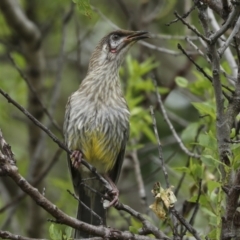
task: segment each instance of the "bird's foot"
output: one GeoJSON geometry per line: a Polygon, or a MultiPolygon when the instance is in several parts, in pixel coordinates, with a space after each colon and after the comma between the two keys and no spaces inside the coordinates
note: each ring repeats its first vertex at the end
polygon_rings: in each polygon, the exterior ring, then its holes
{"type": "Polygon", "coordinates": [[[116,188],[111,190],[111,191],[107,193],[108,195],[112,200],[109,204],[109,207],[114,206],[112,207],[116,207],[118,205],[119,201],[119,190],[115,187],[116,188]]]}
{"type": "Polygon", "coordinates": [[[107,208],[108,208],[112,206],[116,207],[118,205],[119,201],[119,191],[117,187],[110,177],[106,175],[105,176],[105,177],[108,181],[112,188],[112,189],[107,192],[106,195],[107,197],[111,199],[111,203],[110,201],[106,207],[107,208]]]}
{"type": "Polygon", "coordinates": [[[113,191],[110,191],[105,194],[106,198],[108,198],[103,201],[103,207],[106,209],[112,207],[112,206],[115,207],[118,205],[119,201],[119,191],[111,190],[113,191]],[[107,200],[107,199],[111,199],[111,201],[107,200]]]}
{"type": "Polygon", "coordinates": [[[70,158],[71,158],[73,167],[77,169],[80,167],[82,159],[83,154],[82,153],[80,150],[74,150],[71,155],[70,158]]]}

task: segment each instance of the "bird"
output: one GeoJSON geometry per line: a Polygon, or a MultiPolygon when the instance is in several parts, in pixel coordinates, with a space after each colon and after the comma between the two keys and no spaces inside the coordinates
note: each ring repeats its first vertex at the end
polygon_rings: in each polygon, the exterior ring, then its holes
{"type": "MultiPolygon", "coordinates": [[[[82,81],[78,89],[68,99],[66,107],[63,127],[63,131],[66,145],[72,153],[68,156],[68,163],[75,193],[79,199],[77,214],[77,219],[90,224],[97,225],[106,225],[106,208],[103,204],[103,196],[107,195],[112,198],[107,207],[118,205],[119,192],[116,185],[121,169],[124,157],[126,145],[129,135],[129,121],[130,113],[122,89],[119,76],[119,69],[128,51],[133,44],[141,39],[149,38],[148,32],[144,31],[132,31],[119,29],[111,32],[102,38],[91,55],[86,76],[82,81]],[[83,159],[93,166],[99,174],[107,180],[112,188],[111,192],[107,194],[105,188],[101,182],[96,178],[94,174],[81,163],[83,159]]],[[[75,230],[74,238],[82,238],[91,237],[91,234],[80,230],[75,230]]]]}

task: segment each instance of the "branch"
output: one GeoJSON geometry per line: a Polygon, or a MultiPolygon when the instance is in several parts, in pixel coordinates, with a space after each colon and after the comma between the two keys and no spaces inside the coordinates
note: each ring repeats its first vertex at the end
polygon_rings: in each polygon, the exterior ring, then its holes
{"type": "MultiPolygon", "coordinates": [[[[52,159],[49,164],[39,175],[31,184],[35,186],[38,186],[47,175],[52,168],[59,159],[60,156],[62,152],[62,150],[60,147],[55,153],[52,159]]],[[[22,192],[17,195],[17,196],[4,206],[0,208],[0,214],[4,212],[4,211],[12,206],[20,203],[27,195],[23,192],[22,192]]]]}
{"type": "MultiPolygon", "coordinates": [[[[1,94],[11,103],[29,118],[32,122],[46,133],[58,146],[64,150],[69,154],[71,154],[71,151],[48,129],[41,123],[35,118],[23,107],[15,101],[5,92],[0,88],[0,94],[1,94]]],[[[82,164],[85,166],[92,172],[96,175],[96,176],[104,185],[107,189],[107,190],[111,191],[112,189],[112,188],[105,178],[104,179],[101,175],[97,173],[96,169],[89,164],[89,163],[84,160],[83,159],[82,164]]]]}
{"type": "Polygon", "coordinates": [[[210,42],[211,44],[215,43],[218,38],[226,32],[231,26],[236,17],[239,16],[240,12],[240,5],[238,4],[237,3],[234,9],[229,16],[227,20],[221,28],[216,32],[209,37],[210,42]]]}
{"type": "MultiPolygon", "coordinates": [[[[71,152],[62,142],[57,139],[55,135],[37,120],[25,109],[20,105],[17,103],[7,94],[1,89],[0,88],[0,93],[11,103],[15,106],[21,111],[40,128],[56,143],[57,143],[59,147],[66,151],[69,155],[71,152]]],[[[97,173],[96,169],[83,159],[82,160],[82,164],[95,174],[98,179],[103,183],[107,190],[112,190],[112,188],[110,184],[101,175],[97,173]]],[[[135,215],[132,216],[138,216],[139,213],[129,207],[125,205],[121,205],[119,208],[128,212],[135,215]]],[[[29,195],[36,200],[39,198],[35,198],[25,189],[27,188],[28,189],[31,185],[25,180],[24,184],[25,184],[29,187],[24,188],[23,191],[24,191],[29,195]]],[[[15,174],[17,174],[17,178],[23,178],[16,171],[12,173],[16,178],[15,174]]],[[[39,203],[40,207],[41,206],[47,211],[51,214],[51,212],[50,212],[39,203]]],[[[2,170],[0,168],[0,175],[2,170]]],[[[21,187],[23,185],[17,184],[21,187]]],[[[145,239],[143,238],[139,238],[139,239],[145,239]]],[[[38,200],[41,202],[41,199],[38,200]]],[[[56,216],[52,214],[54,217],[56,216]]],[[[73,225],[70,226],[74,227],[73,225]]],[[[7,171],[2,171],[5,172],[7,171]]],[[[63,223],[65,222],[60,222],[63,223]]],[[[125,238],[120,238],[123,239],[125,238]]]]}
{"type": "Polygon", "coordinates": [[[202,4],[207,4],[209,7],[210,8],[219,15],[223,17],[223,11],[220,0],[200,0],[200,2],[204,3],[202,4]]]}
{"type": "MultiPolygon", "coordinates": [[[[178,56],[183,55],[179,52],[178,52],[165,48],[159,47],[150,43],[140,40],[139,42],[138,40],[138,43],[150,49],[160,51],[158,52],[164,53],[175,56],[178,56]]],[[[189,52],[187,53],[192,55],[193,53],[194,55],[198,53],[194,51],[193,52],[189,52]]]]}
{"type": "MultiPolygon", "coordinates": [[[[178,42],[178,47],[189,60],[195,65],[196,69],[204,75],[204,77],[206,77],[212,84],[212,77],[207,74],[204,70],[204,69],[199,66],[194,60],[195,59],[191,59],[193,58],[187,54],[187,53],[179,43],[178,42]]],[[[234,93],[234,92],[231,88],[226,85],[222,84],[221,86],[229,91],[229,92],[234,93]]]]}
{"type": "Polygon", "coordinates": [[[22,236],[13,234],[7,231],[4,231],[0,230],[0,238],[4,239],[19,240],[47,240],[45,239],[30,238],[22,236]]]}
{"type": "Polygon", "coordinates": [[[170,211],[182,224],[183,225],[187,228],[187,230],[196,238],[194,239],[201,240],[200,236],[199,235],[195,229],[183,218],[175,208],[170,208],[170,211]]]}
{"type": "Polygon", "coordinates": [[[44,105],[39,97],[37,92],[23,72],[18,66],[10,54],[8,54],[9,58],[12,63],[14,67],[18,72],[21,77],[26,83],[29,89],[35,97],[37,101],[38,101],[42,108],[42,109],[48,117],[50,121],[57,130],[61,133],[62,133],[62,131],[58,124],[53,118],[48,110],[44,105]]]}
{"type": "Polygon", "coordinates": [[[150,111],[152,118],[152,122],[155,135],[158,145],[159,158],[160,160],[161,165],[164,175],[164,176],[166,183],[166,187],[169,188],[170,186],[169,180],[168,178],[168,174],[164,163],[163,156],[162,147],[161,142],[159,137],[157,128],[156,121],[153,108],[154,107],[150,106],[150,111]]]}
{"type": "MultiPolygon", "coordinates": [[[[146,202],[147,196],[144,186],[143,176],[142,176],[140,164],[138,156],[137,151],[135,148],[132,152],[131,156],[132,158],[134,169],[135,174],[138,188],[139,195],[142,203],[143,207],[146,207],[147,211],[149,209],[147,205],[147,200],[146,202]]],[[[137,144],[135,143],[137,142],[133,141],[133,145],[137,144]]]]}
{"type": "Polygon", "coordinates": [[[161,98],[160,94],[157,89],[157,83],[155,79],[152,79],[155,87],[157,98],[157,102],[158,100],[159,107],[163,115],[164,120],[165,120],[169,127],[173,135],[183,152],[187,154],[188,156],[199,159],[201,157],[197,154],[195,154],[191,152],[187,149],[178,135],[171,122],[169,119],[166,111],[162,101],[161,98]]]}
{"type": "Polygon", "coordinates": [[[220,58],[226,49],[227,48],[228,48],[231,42],[236,35],[239,31],[240,27],[240,17],[239,17],[236,24],[235,25],[234,29],[233,30],[227,40],[219,50],[218,48],[218,52],[220,56],[220,58]]]}
{"type": "Polygon", "coordinates": [[[167,236],[151,223],[147,220],[138,212],[126,205],[120,203],[116,208],[116,209],[121,210],[123,210],[127,212],[140,221],[143,225],[143,231],[147,230],[146,229],[155,236],[160,239],[164,239],[168,240],[171,239],[167,237],[167,236]]]}
{"type": "MultiPolygon", "coordinates": [[[[225,52],[224,51],[224,56],[229,64],[230,68],[231,68],[232,74],[233,75],[232,79],[228,77],[230,83],[234,86],[235,84],[237,74],[237,70],[236,66],[237,66],[235,59],[235,58],[232,53],[230,48],[227,48],[225,52]]],[[[211,10],[208,10],[208,13],[209,21],[214,31],[218,31],[220,28],[218,21],[211,10]]],[[[224,45],[224,41],[226,41],[226,39],[224,35],[222,35],[221,40],[219,37],[218,42],[220,46],[222,46],[224,45]]]]}
{"type": "Polygon", "coordinates": [[[191,30],[199,37],[203,39],[204,41],[209,42],[209,39],[204,36],[194,27],[188,24],[176,11],[174,13],[177,18],[185,25],[191,30]]]}
{"type": "MultiPolygon", "coordinates": [[[[100,226],[94,226],[90,224],[85,223],[74,218],[70,217],[63,212],[54,205],[47,199],[35,188],[31,185],[28,182],[24,177],[19,174],[18,169],[15,164],[13,164],[14,160],[10,158],[13,155],[6,152],[6,155],[0,152],[0,171],[6,175],[12,178],[13,181],[26,193],[40,206],[44,209],[55,218],[57,223],[64,224],[72,227],[79,230],[86,231],[94,235],[100,236],[104,238],[111,239],[120,239],[125,240],[129,239],[142,240],[151,240],[151,238],[149,237],[131,233],[126,231],[122,232],[108,227],[100,226]]],[[[131,213],[136,217],[146,224],[144,225],[148,227],[153,227],[153,231],[156,231],[157,234],[163,236],[157,239],[170,239],[166,236],[150,223],[146,220],[137,212],[125,205],[120,204],[119,208],[131,213]]],[[[0,141],[1,145],[5,145],[4,141],[5,141],[0,131],[0,141]]]]}

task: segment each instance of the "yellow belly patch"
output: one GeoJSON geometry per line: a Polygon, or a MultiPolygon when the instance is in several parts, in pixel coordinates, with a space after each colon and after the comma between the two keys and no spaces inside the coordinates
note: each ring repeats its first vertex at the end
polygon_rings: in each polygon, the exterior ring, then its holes
{"type": "Polygon", "coordinates": [[[84,158],[92,165],[101,173],[105,173],[111,170],[113,167],[115,163],[117,156],[119,152],[120,146],[117,146],[116,142],[113,141],[109,142],[105,135],[98,132],[96,133],[92,133],[87,136],[81,143],[82,147],[82,151],[84,155],[84,158]]]}

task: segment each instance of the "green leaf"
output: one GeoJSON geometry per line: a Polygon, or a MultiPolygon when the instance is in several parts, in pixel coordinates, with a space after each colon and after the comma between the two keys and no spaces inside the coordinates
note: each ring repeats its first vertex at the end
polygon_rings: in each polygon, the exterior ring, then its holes
{"type": "Polygon", "coordinates": [[[183,77],[177,76],[175,79],[176,84],[180,87],[185,88],[188,86],[188,80],[187,79],[183,77]]]}
{"type": "Polygon", "coordinates": [[[206,208],[202,208],[202,211],[206,214],[214,218],[217,218],[216,214],[208,209],[206,208]]]}
{"type": "Polygon", "coordinates": [[[71,237],[72,233],[72,228],[70,227],[66,227],[65,230],[65,235],[67,240],[72,239],[71,237]]]}
{"type": "Polygon", "coordinates": [[[199,123],[198,122],[194,122],[194,123],[189,124],[183,131],[181,135],[182,140],[186,145],[186,141],[188,144],[189,142],[193,142],[195,138],[199,127],[199,123]]]}
{"type": "Polygon", "coordinates": [[[88,17],[91,18],[93,13],[91,8],[89,0],[72,0],[75,4],[76,2],[77,7],[79,11],[79,12],[88,17]]]}
{"type": "Polygon", "coordinates": [[[202,166],[198,164],[194,163],[195,164],[191,164],[190,169],[191,169],[191,173],[194,177],[194,179],[202,179],[203,177],[204,170],[202,166]]]}
{"type": "Polygon", "coordinates": [[[209,240],[213,240],[217,239],[217,229],[215,228],[214,227],[212,231],[210,231],[210,232],[207,236],[209,240]]]}
{"type": "Polygon", "coordinates": [[[154,132],[153,134],[153,130],[148,127],[144,127],[142,130],[142,131],[149,139],[152,143],[156,143],[156,138],[154,132]]]}
{"type": "Polygon", "coordinates": [[[137,228],[133,226],[129,226],[129,231],[136,234],[138,233],[138,228],[137,228]]]}
{"type": "Polygon", "coordinates": [[[219,164],[222,164],[222,162],[217,159],[216,159],[211,155],[202,155],[201,158],[201,160],[205,165],[213,167],[218,167],[219,164]]]}
{"type": "Polygon", "coordinates": [[[217,188],[221,187],[221,184],[218,182],[210,180],[208,180],[207,184],[207,188],[210,193],[216,189],[217,188]]]}
{"type": "Polygon", "coordinates": [[[235,144],[231,146],[231,147],[233,154],[233,163],[232,161],[233,167],[235,170],[239,168],[240,166],[240,160],[239,162],[240,156],[240,144],[235,144]]]}
{"type": "MultiPolygon", "coordinates": [[[[199,203],[203,206],[208,207],[209,205],[209,198],[205,195],[201,195],[199,199],[199,203]]],[[[196,195],[192,196],[189,200],[189,202],[191,202],[195,203],[197,200],[198,196],[196,195]]]]}
{"type": "Polygon", "coordinates": [[[25,68],[26,64],[25,58],[22,56],[24,55],[14,52],[10,54],[12,55],[11,56],[16,64],[19,68],[25,68]]]}
{"type": "Polygon", "coordinates": [[[211,116],[214,120],[216,118],[215,107],[215,105],[211,104],[208,102],[192,102],[192,105],[201,113],[199,114],[207,115],[211,116]]]}
{"type": "Polygon", "coordinates": [[[129,231],[134,233],[138,233],[138,229],[141,228],[141,224],[142,226],[141,222],[137,221],[135,218],[131,217],[131,226],[129,226],[129,231]]]}
{"type": "Polygon", "coordinates": [[[56,228],[54,224],[51,224],[49,228],[50,239],[51,238],[53,240],[62,240],[62,234],[61,230],[56,229],[56,228]]]}
{"type": "Polygon", "coordinates": [[[213,151],[215,152],[213,153],[217,153],[217,141],[215,137],[211,134],[211,132],[204,134],[200,134],[199,139],[199,145],[203,146],[204,147],[213,151]]]}
{"type": "Polygon", "coordinates": [[[157,88],[159,93],[162,94],[164,94],[169,93],[170,89],[165,87],[159,87],[157,88]]]}

